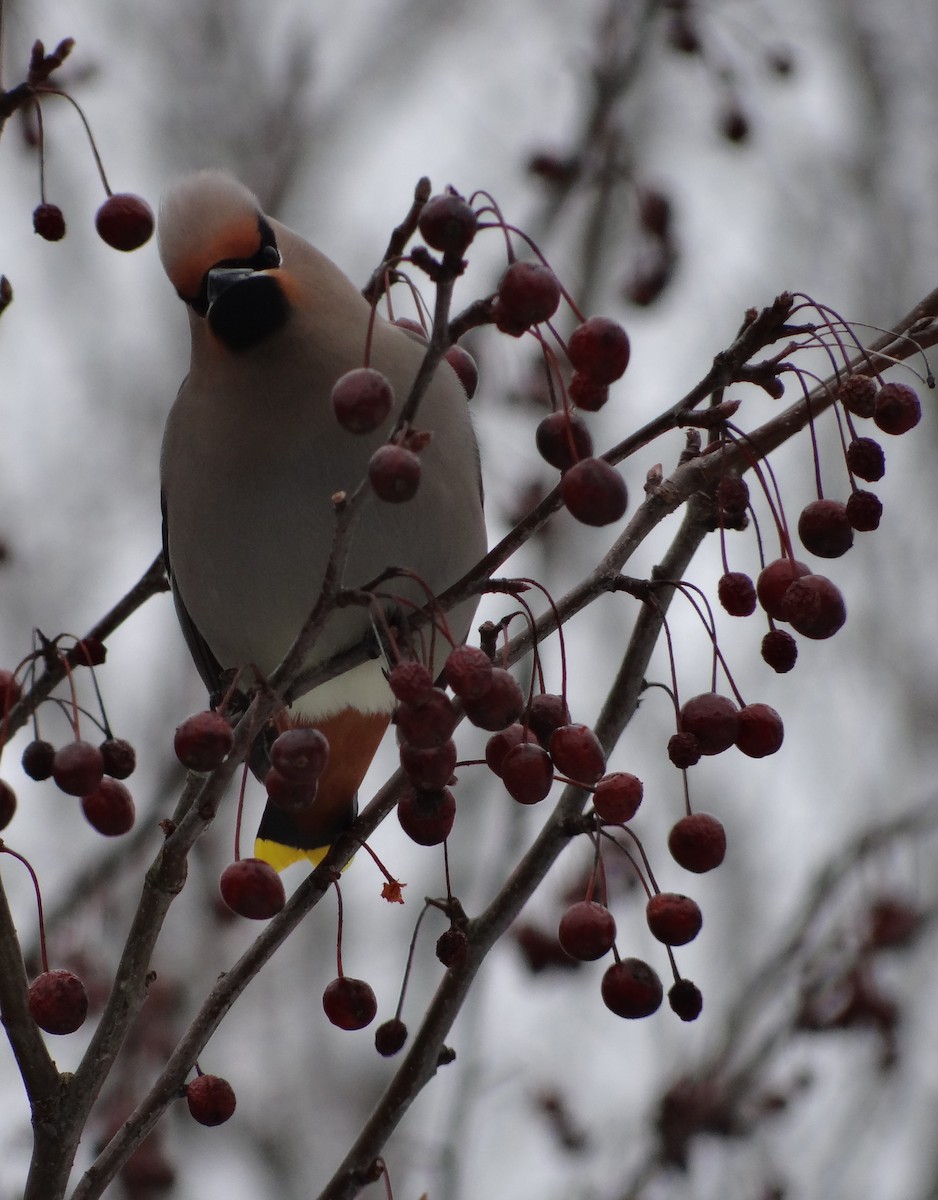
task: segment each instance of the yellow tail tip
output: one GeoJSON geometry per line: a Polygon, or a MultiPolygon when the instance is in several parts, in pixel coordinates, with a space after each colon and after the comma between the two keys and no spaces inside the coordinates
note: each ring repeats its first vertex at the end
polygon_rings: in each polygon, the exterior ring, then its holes
{"type": "Polygon", "coordinates": [[[306,849],[285,845],[271,840],[258,838],[255,842],[254,849],[254,855],[269,864],[279,873],[295,863],[307,861],[314,867],[320,863],[329,851],[329,846],[318,847],[313,849],[306,849]]]}

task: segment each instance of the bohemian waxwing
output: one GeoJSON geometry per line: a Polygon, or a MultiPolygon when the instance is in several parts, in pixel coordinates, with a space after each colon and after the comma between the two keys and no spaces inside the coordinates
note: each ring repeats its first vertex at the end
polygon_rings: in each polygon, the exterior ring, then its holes
{"type": "MultiPolygon", "coordinates": [[[[161,456],[165,555],[179,619],[195,664],[210,692],[218,691],[222,670],[245,668],[247,686],[275,670],[317,600],[334,529],[333,493],[353,490],[366,475],[368,459],[392,428],[395,412],[374,435],[355,435],[339,427],[329,399],[338,377],[363,364],[371,310],[359,291],[332,262],[295,233],[264,215],[252,193],[224,172],[203,170],[173,184],[162,200],[159,222],[160,255],[168,277],[187,306],[191,336],[191,365],[167,420],[161,456]]],[[[421,456],[422,474],[416,497],[404,503],[387,503],[369,494],[354,531],[343,585],[360,587],[388,567],[408,567],[437,594],[459,578],[486,552],[478,456],[465,393],[449,363],[443,362],[421,404],[416,425],[433,433],[421,456]]],[[[330,743],[330,759],[311,810],[292,815],[267,804],[254,852],[278,869],[308,856],[314,863],[356,813],[356,792],[389,722],[394,702],[380,661],[370,661],[298,698],[282,725],[309,724],[322,729],[330,743]]],[[[404,403],[424,355],[421,340],[377,317],[371,336],[369,365],[384,373],[395,391],[395,411],[404,403]]],[[[307,661],[312,666],[368,637],[371,625],[367,610],[351,606],[333,614],[307,661]]],[[[476,609],[474,600],[448,613],[451,633],[462,641],[476,609]]],[[[386,589],[422,606],[427,594],[415,583],[393,580],[386,589]]],[[[432,664],[435,673],[443,666],[445,651],[432,664]]]]}

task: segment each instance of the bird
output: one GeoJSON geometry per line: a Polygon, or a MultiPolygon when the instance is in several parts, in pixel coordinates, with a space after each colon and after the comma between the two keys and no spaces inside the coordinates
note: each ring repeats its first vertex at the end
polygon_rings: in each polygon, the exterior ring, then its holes
{"type": "MultiPolygon", "coordinates": [[[[379,315],[340,268],[305,239],[262,211],[255,194],[228,172],[209,168],[180,177],[167,188],[159,205],[158,242],[162,266],[188,313],[191,347],[189,368],[167,417],[160,456],[164,556],[176,610],[192,659],[210,693],[216,694],[232,669],[258,687],[278,666],[317,601],[333,539],[336,492],[351,493],[366,475],[370,455],[387,438],[425,356],[424,340],[379,315]],[[339,425],[329,399],[337,379],[364,364],[383,373],[393,388],[395,406],[385,424],[369,436],[350,433],[339,425]]],[[[389,568],[413,573],[386,584],[388,611],[407,613],[458,580],[484,556],[486,541],[479,454],[465,389],[446,360],[439,364],[418,410],[417,427],[431,435],[422,453],[418,493],[405,503],[390,503],[368,494],[353,527],[342,587],[358,589],[389,568]]],[[[287,813],[267,802],[253,852],[278,871],[304,858],[316,864],[357,813],[357,792],[390,722],[394,700],[380,655],[296,698],[279,719],[278,729],[313,726],[329,739],[330,755],[311,808],[287,813]]],[[[350,606],[333,611],[303,666],[312,667],[368,638],[372,622],[366,609],[350,606]]],[[[465,640],[477,603],[473,597],[446,614],[454,645],[465,640]]],[[[436,635],[432,672],[443,669],[448,642],[436,635]]]]}

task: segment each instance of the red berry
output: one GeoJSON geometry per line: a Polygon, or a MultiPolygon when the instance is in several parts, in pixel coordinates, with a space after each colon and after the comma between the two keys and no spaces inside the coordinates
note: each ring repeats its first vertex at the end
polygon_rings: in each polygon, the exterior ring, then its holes
{"type": "Polygon", "coordinates": [[[108,738],[98,747],[102,755],[105,774],[114,779],[122,780],[127,778],[134,772],[136,765],[136,753],[131,743],[124,739],[108,738]]]}
{"type": "Polygon", "coordinates": [[[596,784],[593,796],[593,805],[598,816],[604,821],[614,824],[622,824],[632,819],[641,804],[643,797],[643,783],[636,775],[625,772],[615,772],[601,778],[596,784]]]}
{"type": "Polygon", "coordinates": [[[494,732],[505,728],[519,719],[524,710],[524,698],[519,685],[512,675],[506,669],[497,667],[492,669],[492,686],[478,698],[464,700],[464,707],[467,718],[477,727],[494,732]]]}
{"type": "Polygon", "coordinates": [[[638,1019],[651,1015],[660,1007],[663,997],[663,988],[659,977],[647,963],[635,958],[626,958],[610,966],[602,977],[601,992],[603,1003],[615,1014],[626,1019],[638,1019]]]}
{"type": "Polygon", "coordinates": [[[558,308],[561,296],[560,285],[553,271],[542,263],[517,261],[510,264],[499,282],[493,307],[493,313],[497,329],[514,336],[519,336],[532,326],[550,319],[558,308]]]}
{"type": "Polygon", "coordinates": [[[373,368],[361,367],[352,370],[341,376],[332,389],[331,398],[333,409],[338,422],[346,431],[360,435],[372,432],[386,420],[393,406],[394,398],[392,387],[386,376],[373,368]]]}
{"type": "Polygon", "coordinates": [[[810,574],[801,577],[789,586],[783,598],[783,615],[797,632],[810,639],[826,639],[838,631],[846,621],[846,609],[842,595],[837,587],[824,576],[810,574]]]}
{"type": "Polygon", "coordinates": [[[229,1083],[223,1078],[208,1074],[201,1074],[187,1085],[185,1091],[188,1108],[193,1118],[202,1125],[211,1127],[223,1124],[233,1115],[236,1107],[235,1093],[229,1083]]]}
{"type": "Polygon", "coordinates": [[[34,231],[45,240],[53,242],[60,240],[65,236],[66,228],[63,213],[57,205],[49,204],[41,204],[33,211],[33,221],[34,231]]]}
{"type": "Polygon", "coordinates": [[[749,757],[760,758],[776,753],[781,747],[784,736],[783,720],[775,709],[764,703],[754,703],[739,709],[739,727],[736,740],[737,747],[749,757]]]}
{"type": "Polygon", "coordinates": [[[12,787],[5,781],[0,780],[0,830],[6,828],[11,821],[15,813],[17,805],[16,795],[12,787]]]}
{"type": "Polygon", "coordinates": [[[36,739],[27,744],[22,753],[21,763],[24,773],[30,778],[37,781],[45,780],[51,777],[55,755],[55,747],[47,741],[36,739]]]}
{"type": "Polygon", "coordinates": [[[726,840],[724,827],[718,819],[706,813],[692,813],[680,819],[671,829],[668,840],[669,851],[676,862],[687,870],[701,874],[716,868],[723,862],[726,849],[726,840]]]}
{"type": "Polygon", "coordinates": [[[547,693],[540,693],[532,697],[525,714],[525,722],[541,743],[546,747],[554,731],[561,726],[570,724],[570,714],[564,696],[547,693]]]}
{"type": "Polygon", "coordinates": [[[461,644],[451,651],[446,664],[446,679],[449,686],[456,695],[463,699],[476,699],[483,695],[492,685],[493,662],[481,648],[461,644]]]}
{"type": "Polygon", "coordinates": [[[668,757],[673,764],[680,769],[685,769],[699,762],[702,752],[698,740],[694,734],[684,731],[678,731],[670,737],[667,748],[668,757]]]}
{"type": "Polygon", "coordinates": [[[587,376],[574,372],[568,387],[568,398],[578,408],[584,411],[593,412],[599,411],[609,399],[609,389],[607,384],[598,383],[587,376]]]}
{"type": "Polygon", "coordinates": [[[487,764],[494,774],[501,777],[503,763],[508,753],[519,744],[526,743],[535,743],[537,739],[532,729],[517,722],[492,735],[486,744],[485,756],[487,764]]]}
{"type": "Polygon", "coordinates": [[[582,459],[569,468],[562,476],[561,489],[565,506],[574,518],[582,523],[593,526],[602,526],[619,520],[625,513],[628,502],[628,493],[624,480],[617,470],[603,459],[590,457],[582,459]]]}
{"type": "Polygon", "coordinates": [[[745,514],[749,504],[749,490],[745,480],[740,477],[728,475],[721,478],[716,490],[716,500],[721,516],[725,523],[736,524],[745,514]]]}
{"type": "Polygon", "coordinates": [[[477,226],[476,214],[463,198],[453,192],[431,197],[423,207],[418,220],[418,226],[421,236],[431,248],[456,256],[462,256],[474,238],[477,226]]]}
{"type": "Polygon", "coordinates": [[[702,1010],[703,1004],[702,995],[699,988],[688,979],[681,978],[676,981],[669,990],[668,997],[670,1007],[683,1021],[688,1022],[696,1020],[702,1010]]]}
{"type": "Polygon", "coordinates": [[[144,245],[152,235],[154,227],[154,217],[150,206],[139,196],[127,193],[111,194],[99,208],[95,217],[95,224],[98,234],[107,245],[122,251],[132,251],[144,245]]]}
{"type": "Polygon", "coordinates": [[[742,572],[728,572],[723,574],[718,582],[718,598],[724,609],[732,616],[744,617],[752,614],[756,606],[756,590],[750,577],[742,572]]]}
{"type": "Polygon", "coordinates": [[[264,780],[268,801],[276,807],[287,812],[298,812],[305,811],[312,807],[318,791],[318,781],[314,779],[310,782],[287,779],[276,767],[271,767],[265,775],[264,780]]]}
{"type": "Polygon", "coordinates": [[[546,462],[560,471],[565,471],[582,459],[591,457],[593,452],[592,438],[584,422],[575,413],[558,410],[543,418],[536,428],[535,438],[537,450],[546,462]]]}
{"type": "Polygon", "coordinates": [[[220,889],[223,900],[232,911],[245,918],[259,920],[268,920],[282,910],[286,900],[284,887],[277,872],[266,862],[257,858],[247,858],[235,861],[225,868],[220,879],[220,889]]]}
{"type": "Polygon", "coordinates": [[[786,673],[793,668],[797,659],[797,642],[786,630],[772,629],[764,637],[761,644],[761,654],[765,662],[778,673],[786,673]]]}
{"type": "Polygon", "coordinates": [[[449,740],[438,746],[427,748],[416,748],[405,742],[400,747],[400,759],[402,768],[415,788],[425,790],[436,790],[444,788],[451,782],[457,759],[457,751],[455,742],[449,740]]]}
{"type": "Polygon", "coordinates": [[[479,380],[479,371],[475,359],[461,346],[454,344],[449,347],[444,356],[446,360],[455,372],[466,394],[467,399],[471,400],[476,392],[479,380]]]}
{"type": "Polygon", "coordinates": [[[875,439],[863,437],[852,440],[847,447],[846,460],[848,467],[853,474],[868,482],[876,482],[885,475],[885,456],[881,446],[875,439]]]}
{"type": "Polygon", "coordinates": [[[918,424],[921,418],[921,405],[917,393],[909,386],[897,383],[887,383],[878,392],[875,403],[874,420],[878,428],[889,435],[900,435],[906,433],[918,424]]]}
{"type": "Polygon", "coordinates": [[[22,689],[13,672],[6,669],[0,669],[0,716],[7,714],[12,707],[18,702],[22,693],[22,689]]]}
{"type": "Polygon", "coordinates": [[[438,938],[435,949],[437,958],[445,967],[449,968],[460,964],[465,961],[468,951],[468,938],[463,930],[452,925],[438,938]]]}
{"type": "Polygon", "coordinates": [[[662,892],[651,897],[646,904],[646,919],[651,933],[660,941],[670,946],[679,946],[687,944],[696,937],[702,926],[702,916],[699,906],[689,897],[679,894],[662,892]]]}
{"type": "Polygon", "coordinates": [[[715,755],[723,752],[735,743],[739,725],[739,713],[736,705],[731,699],[713,692],[708,692],[694,697],[686,702],[681,709],[679,723],[681,731],[693,734],[703,755],[715,755]]]}
{"type": "Polygon", "coordinates": [[[798,524],[799,537],[807,550],[820,557],[829,558],[840,557],[852,547],[854,537],[844,504],[834,500],[820,499],[808,504],[801,512],[798,524]]]}
{"type": "Polygon", "coordinates": [[[368,467],[369,481],[376,495],[388,503],[404,503],[413,498],[419,487],[421,472],[421,464],[418,455],[402,446],[386,444],[379,447],[372,455],[368,467]]]}
{"type": "Polygon", "coordinates": [[[846,515],[852,527],[858,531],[872,531],[878,528],[882,514],[882,503],[876,495],[868,491],[860,490],[855,490],[851,495],[846,504],[846,515]]]}
{"type": "Polygon", "coordinates": [[[421,663],[411,660],[398,662],[388,675],[388,683],[396,699],[407,704],[418,705],[429,697],[434,689],[433,678],[429,670],[421,663]]]}
{"type": "Polygon", "coordinates": [[[574,958],[583,961],[594,961],[606,954],[614,944],[616,936],[616,924],[613,916],[606,907],[595,902],[585,900],[569,906],[561,918],[558,930],[558,939],[565,952],[574,958]]]}
{"type": "Polygon", "coordinates": [[[176,728],[174,739],[174,749],[179,762],[188,769],[199,772],[209,772],[222,763],[231,749],[233,737],[228,721],[218,712],[205,711],[189,717],[176,728]]]}
{"type": "Polygon", "coordinates": [[[384,1057],[390,1057],[396,1054],[405,1044],[408,1034],[407,1026],[400,1018],[391,1018],[380,1025],[375,1032],[375,1047],[378,1053],[384,1057]]]}
{"type": "Polygon", "coordinates": [[[578,783],[592,786],[605,772],[605,754],[595,733],[588,726],[581,724],[569,724],[556,728],[550,737],[549,744],[550,755],[559,772],[578,783]]]}
{"type": "Polygon", "coordinates": [[[785,619],[782,610],[782,601],[786,590],[795,579],[809,573],[810,569],[807,565],[792,559],[785,557],[770,562],[761,572],[756,583],[758,600],[765,611],[775,620],[785,619]]]}
{"type": "Polygon", "coordinates": [[[81,802],[82,811],[89,823],[96,831],[105,836],[120,836],[128,832],[133,827],[135,820],[135,807],[131,794],[124,784],[113,778],[105,777],[94,791],[82,797],[81,802]]]}
{"type": "Polygon", "coordinates": [[[61,1035],[72,1033],[84,1023],[88,1009],[88,997],[81,980],[70,971],[59,969],[44,972],[35,978],[29,989],[28,1002],[30,1013],[38,1026],[47,1033],[61,1035]]]}
{"type": "Polygon", "coordinates": [[[345,976],[340,976],[329,983],[324,991],[322,999],[323,1010],[331,1023],[344,1030],[348,1031],[361,1029],[372,1023],[377,1011],[377,1001],[373,990],[366,981],[345,976]]]}
{"type": "Polygon", "coordinates": [[[588,319],[574,329],[568,341],[567,349],[569,358],[574,370],[600,384],[612,384],[624,374],[630,360],[630,345],[628,337],[621,325],[611,319],[595,316],[588,319]]]}
{"type": "Polygon", "coordinates": [[[536,804],[547,796],[553,784],[554,774],[550,755],[536,742],[521,742],[507,752],[502,762],[500,774],[507,790],[514,799],[523,804],[536,804]]]}
{"type": "Polygon", "coordinates": [[[398,820],[405,834],[418,845],[431,846],[442,844],[450,834],[455,820],[456,805],[453,793],[447,788],[431,790],[411,788],[402,795],[397,806],[398,820]]]}
{"type": "Polygon", "coordinates": [[[77,740],[58,749],[54,754],[52,774],[56,784],[60,789],[70,795],[79,796],[85,795],[95,790],[102,780],[104,773],[103,759],[99,749],[88,742],[77,740]]]}
{"type": "Polygon", "coordinates": [[[270,749],[270,760],[272,765],[285,779],[295,783],[313,783],[317,781],[325,769],[329,756],[329,742],[320,730],[307,726],[297,726],[278,735],[270,749]]]}
{"type": "Polygon", "coordinates": [[[877,384],[875,380],[863,374],[857,373],[847,376],[841,383],[837,392],[837,397],[845,409],[854,415],[861,418],[868,418],[874,415],[877,390],[877,384]]]}
{"type": "Polygon", "coordinates": [[[458,716],[448,695],[441,688],[435,688],[418,704],[398,704],[395,717],[398,734],[402,741],[418,749],[426,749],[442,745],[450,740],[458,722],[458,716]]]}

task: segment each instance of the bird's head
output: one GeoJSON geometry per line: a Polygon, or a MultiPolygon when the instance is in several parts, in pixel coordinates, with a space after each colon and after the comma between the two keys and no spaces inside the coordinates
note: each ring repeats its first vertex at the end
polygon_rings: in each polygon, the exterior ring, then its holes
{"type": "Polygon", "coordinates": [[[261,211],[256,197],[233,177],[219,170],[205,170],[182,178],[168,189],[161,202],[158,229],[160,255],[166,274],[198,322],[203,320],[216,338],[233,352],[247,351],[280,329],[288,318],[291,306],[280,275],[281,257],[274,224],[261,211]]]}

